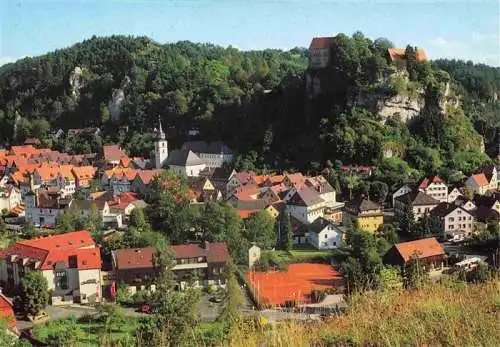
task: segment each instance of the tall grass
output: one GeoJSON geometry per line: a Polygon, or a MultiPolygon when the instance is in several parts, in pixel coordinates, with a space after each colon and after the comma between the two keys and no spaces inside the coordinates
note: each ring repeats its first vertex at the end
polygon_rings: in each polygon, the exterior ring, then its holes
{"type": "Polygon", "coordinates": [[[306,326],[295,323],[288,323],[265,327],[256,331],[242,329],[234,331],[230,345],[238,347],[257,346],[356,346],[360,345],[383,346],[500,346],[500,281],[496,280],[482,285],[456,283],[434,284],[422,289],[414,291],[396,290],[391,292],[359,294],[350,299],[350,307],[346,314],[312,326],[306,326]]]}

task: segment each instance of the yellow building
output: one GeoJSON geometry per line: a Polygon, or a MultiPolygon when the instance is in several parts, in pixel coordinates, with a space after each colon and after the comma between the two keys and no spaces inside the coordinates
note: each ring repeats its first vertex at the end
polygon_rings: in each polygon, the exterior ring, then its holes
{"type": "Polygon", "coordinates": [[[366,199],[357,199],[359,200],[354,200],[345,204],[344,223],[346,222],[346,219],[350,219],[352,223],[358,223],[359,228],[366,231],[375,232],[383,223],[383,216],[381,206],[370,200],[366,199]]]}
{"type": "Polygon", "coordinates": [[[278,209],[274,206],[272,205],[270,205],[264,209],[275,219],[277,219],[279,217],[280,213],[278,209]]]}

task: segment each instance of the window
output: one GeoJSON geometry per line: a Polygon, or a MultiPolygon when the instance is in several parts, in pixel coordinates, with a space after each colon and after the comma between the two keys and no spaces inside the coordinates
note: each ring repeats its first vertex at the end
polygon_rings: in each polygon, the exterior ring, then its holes
{"type": "Polygon", "coordinates": [[[336,241],[333,241],[332,244],[334,246],[336,246],[336,241]]]}
{"type": "Polygon", "coordinates": [[[56,288],[59,289],[64,289],[62,290],[68,289],[68,281],[66,271],[56,271],[55,276],[56,288]]]}
{"type": "Polygon", "coordinates": [[[328,235],[325,234],[325,237],[323,238],[328,239],[328,235]]]}

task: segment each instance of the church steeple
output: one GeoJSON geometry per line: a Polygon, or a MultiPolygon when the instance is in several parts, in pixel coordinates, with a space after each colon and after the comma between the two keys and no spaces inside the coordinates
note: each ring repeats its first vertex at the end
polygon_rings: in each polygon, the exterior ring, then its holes
{"type": "Polygon", "coordinates": [[[156,131],[157,138],[155,142],[155,168],[159,169],[163,168],[168,157],[168,142],[166,139],[165,133],[163,131],[160,116],[158,116],[159,127],[156,131]]]}
{"type": "Polygon", "coordinates": [[[166,136],[165,138],[165,133],[163,132],[162,127],[160,116],[158,114],[158,121],[159,125],[158,132],[158,138],[162,140],[165,140],[166,136]]]}

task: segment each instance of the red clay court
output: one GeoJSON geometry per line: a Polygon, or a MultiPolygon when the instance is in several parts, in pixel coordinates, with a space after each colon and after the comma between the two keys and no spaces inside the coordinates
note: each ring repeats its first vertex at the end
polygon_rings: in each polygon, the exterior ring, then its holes
{"type": "Polygon", "coordinates": [[[262,304],[278,305],[282,305],[289,300],[296,300],[302,303],[309,303],[312,289],[328,289],[340,284],[343,279],[341,274],[327,264],[300,263],[296,264],[290,264],[287,271],[259,272],[248,272],[247,275],[249,281],[262,304]]]}

